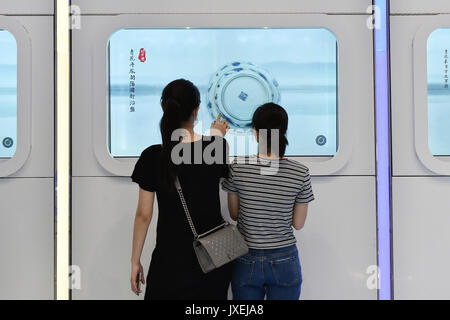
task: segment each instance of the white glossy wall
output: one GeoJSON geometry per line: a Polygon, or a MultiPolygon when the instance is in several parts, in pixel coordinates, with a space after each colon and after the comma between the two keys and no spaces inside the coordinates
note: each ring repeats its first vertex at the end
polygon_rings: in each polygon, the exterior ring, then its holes
{"type": "MultiPolygon", "coordinates": [[[[81,269],[81,289],[73,291],[73,299],[139,299],[129,291],[129,283],[132,225],[137,203],[138,187],[129,178],[135,158],[112,165],[119,174],[114,174],[93,151],[103,145],[94,139],[96,126],[106,126],[100,116],[100,124],[94,121],[97,108],[107,108],[102,99],[107,93],[100,89],[106,79],[106,72],[102,65],[98,66],[99,56],[107,32],[132,24],[138,26],[153,25],[163,18],[159,13],[179,13],[181,21],[192,21],[205,26],[219,24],[227,26],[243,25],[243,15],[231,13],[246,12],[247,24],[256,23],[264,12],[271,24],[285,25],[289,21],[298,21],[298,26],[321,23],[334,25],[342,48],[340,59],[342,65],[340,99],[345,102],[341,107],[345,118],[347,158],[334,172],[316,164],[312,181],[316,199],[310,206],[309,215],[305,228],[297,233],[304,280],[301,299],[377,299],[377,292],[366,287],[366,267],[377,264],[376,240],[374,120],[373,85],[372,32],[366,26],[368,1],[324,1],[282,1],[275,4],[271,1],[224,2],[216,3],[201,1],[184,2],[168,1],[155,6],[136,1],[125,2],[79,1],[72,1],[81,8],[81,29],[72,31],[72,74],[73,163],[72,259],[81,269]],[[339,13],[335,15],[323,15],[328,12],[339,13]]],[[[156,215],[152,222],[144,250],[142,262],[147,272],[155,237],[156,215]]],[[[226,216],[225,195],[222,191],[221,196],[223,211],[226,216]]],[[[171,21],[172,17],[167,14],[165,21],[171,21]]],[[[316,160],[303,158],[305,162],[316,160]]]]}
{"type": "MultiPolygon", "coordinates": [[[[120,28],[125,16],[153,18],[161,15],[182,14],[189,20],[189,15],[200,15],[206,25],[215,15],[226,14],[230,26],[239,22],[244,17],[257,20],[263,14],[287,16],[296,14],[300,22],[309,19],[337,24],[344,35],[340,40],[348,49],[341,57],[343,63],[341,97],[346,103],[340,106],[352,115],[348,143],[351,147],[345,162],[340,169],[325,174],[320,165],[314,166],[312,182],[316,200],[311,204],[305,229],[296,232],[304,280],[301,299],[377,299],[376,291],[366,288],[366,267],[377,264],[376,239],[375,142],[374,129],[372,34],[366,27],[367,9],[372,1],[366,0],[268,1],[217,1],[203,0],[183,1],[175,0],[161,1],[156,5],[152,1],[71,0],[81,11],[81,29],[72,31],[72,121],[72,263],[81,267],[81,288],[73,291],[73,299],[139,299],[129,291],[129,282],[132,224],[137,204],[138,188],[127,176],[129,169],[124,169],[125,174],[114,174],[104,168],[95,155],[94,128],[99,124],[94,121],[94,109],[106,107],[95,103],[97,97],[106,93],[94,91],[99,85],[95,64],[95,45],[100,34],[112,25],[120,28]]],[[[450,28],[450,2],[446,0],[391,0],[392,161],[393,261],[394,299],[449,299],[449,281],[445,275],[450,266],[450,236],[447,230],[450,223],[450,172],[436,173],[419,158],[415,136],[415,116],[414,47],[421,28],[437,21],[450,28]]],[[[30,151],[21,167],[12,174],[0,177],[0,249],[0,299],[54,299],[54,119],[53,0],[0,1],[0,26],[3,19],[12,19],[25,30],[30,42],[30,65],[27,74],[30,80],[30,151]]],[[[154,245],[158,212],[157,205],[144,250],[142,261],[146,273],[154,245]]],[[[222,191],[221,196],[223,212],[227,215],[225,195],[222,191]]],[[[305,162],[318,160],[305,158],[305,162]]],[[[131,164],[137,159],[127,159],[131,164]]]]}
{"type": "Polygon", "coordinates": [[[391,48],[392,142],[393,184],[392,188],[393,206],[393,261],[394,299],[450,299],[450,294],[447,289],[450,284],[446,272],[450,267],[450,236],[448,232],[450,207],[450,170],[443,169],[438,174],[433,169],[449,159],[440,157],[424,162],[419,156],[421,147],[428,148],[417,143],[417,138],[426,140],[426,137],[415,137],[417,130],[416,121],[427,120],[415,118],[415,108],[427,108],[416,98],[422,94],[426,94],[426,88],[417,86],[417,79],[427,77],[426,73],[414,74],[417,64],[426,64],[415,55],[415,47],[426,47],[426,41],[420,36],[423,29],[429,25],[450,27],[450,2],[438,0],[421,1],[417,0],[391,0],[391,48]]]}
{"type": "MultiPolygon", "coordinates": [[[[29,151],[24,159],[24,164],[14,172],[0,178],[0,299],[53,299],[54,281],[54,230],[53,226],[54,212],[54,169],[53,165],[54,153],[53,117],[54,111],[53,69],[53,1],[45,0],[20,0],[12,2],[6,1],[0,2],[0,26],[5,19],[11,20],[23,29],[30,42],[29,52],[25,55],[30,57],[30,63],[24,71],[30,82],[29,93],[19,91],[19,95],[29,95],[31,113],[29,133],[31,138],[29,151]]],[[[13,158],[9,160],[2,159],[1,166],[7,166],[18,159],[13,158]]]]}

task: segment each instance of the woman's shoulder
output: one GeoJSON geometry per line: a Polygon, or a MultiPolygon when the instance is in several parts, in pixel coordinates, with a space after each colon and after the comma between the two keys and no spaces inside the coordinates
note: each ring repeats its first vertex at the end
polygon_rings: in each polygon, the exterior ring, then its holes
{"type": "Polygon", "coordinates": [[[296,160],[285,158],[286,162],[287,165],[291,167],[290,168],[296,169],[297,172],[301,174],[305,174],[309,173],[309,169],[307,166],[296,160]]]}
{"type": "Polygon", "coordinates": [[[230,161],[230,166],[234,169],[243,168],[258,165],[258,160],[256,156],[254,155],[246,155],[244,156],[234,156],[231,162],[230,161]]]}
{"type": "Polygon", "coordinates": [[[217,143],[221,143],[228,144],[228,143],[225,137],[218,135],[213,135],[211,136],[207,135],[203,135],[202,138],[203,142],[210,143],[212,142],[217,143]]]}
{"type": "Polygon", "coordinates": [[[153,157],[159,154],[161,154],[160,153],[162,149],[162,145],[160,144],[154,144],[156,145],[152,145],[146,148],[142,151],[141,156],[148,157],[153,157]]]}

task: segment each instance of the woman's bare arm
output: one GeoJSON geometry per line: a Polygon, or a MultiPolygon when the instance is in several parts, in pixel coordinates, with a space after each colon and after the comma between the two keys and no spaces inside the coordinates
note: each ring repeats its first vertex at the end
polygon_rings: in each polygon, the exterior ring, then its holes
{"type": "Polygon", "coordinates": [[[293,227],[297,230],[300,230],[304,225],[306,220],[308,207],[308,204],[295,204],[294,206],[293,219],[292,223],[293,227]]]}
{"type": "Polygon", "coordinates": [[[144,284],[145,283],[143,269],[140,260],[149,225],[151,221],[153,212],[153,208],[155,192],[149,192],[139,187],[139,197],[134,224],[132,251],[131,264],[132,264],[131,283],[132,291],[138,295],[141,291],[139,285],[139,281],[144,284]]]}
{"type": "Polygon", "coordinates": [[[239,196],[238,194],[228,193],[228,207],[230,215],[231,218],[235,221],[237,220],[239,212],[239,196]]]}

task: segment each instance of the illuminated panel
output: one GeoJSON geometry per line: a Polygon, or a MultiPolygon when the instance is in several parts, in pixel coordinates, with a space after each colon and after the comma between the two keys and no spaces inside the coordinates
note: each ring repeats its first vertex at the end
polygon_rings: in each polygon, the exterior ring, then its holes
{"type": "Polygon", "coordinates": [[[14,156],[17,144],[17,45],[14,36],[6,30],[0,29],[0,115],[0,158],[10,158],[14,156]]]}
{"type": "Polygon", "coordinates": [[[59,300],[67,300],[70,298],[69,289],[69,270],[70,258],[69,254],[70,198],[70,130],[71,126],[70,115],[70,64],[69,41],[69,1],[55,1],[56,7],[56,43],[57,47],[56,66],[56,95],[57,99],[56,104],[56,174],[55,178],[56,210],[55,218],[56,226],[56,298],[59,300]]]}
{"type": "Polygon", "coordinates": [[[230,143],[232,155],[243,155],[256,152],[256,142],[251,134],[250,122],[254,109],[265,102],[275,102],[284,107],[289,114],[288,147],[285,154],[289,156],[335,156],[338,146],[337,123],[338,119],[337,78],[337,40],[333,33],[323,28],[309,28],[195,29],[184,28],[180,29],[122,29],[111,35],[109,43],[109,150],[113,157],[137,157],[145,147],[161,142],[159,124],[162,114],[160,103],[161,92],[165,85],[174,79],[183,78],[191,80],[201,91],[201,104],[196,131],[206,134],[214,117],[220,112],[231,122],[231,129],[226,137],[230,143]]]}
{"type": "Polygon", "coordinates": [[[435,156],[450,156],[450,87],[449,76],[450,38],[450,28],[441,28],[436,30],[429,36],[427,44],[427,69],[428,91],[428,142],[431,153],[435,156]]]}
{"type": "Polygon", "coordinates": [[[387,300],[391,299],[391,237],[390,228],[391,224],[390,220],[391,200],[390,140],[390,125],[389,70],[389,28],[388,19],[389,15],[388,4],[388,0],[375,0],[374,5],[376,22],[374,32],[375,39],[374,43],[375,55],[375,82],[376,116],[376,162],[377,176],[376,180],[377,188],[377,206],[378,248],[379,282],[379,300],[387,300]]]}

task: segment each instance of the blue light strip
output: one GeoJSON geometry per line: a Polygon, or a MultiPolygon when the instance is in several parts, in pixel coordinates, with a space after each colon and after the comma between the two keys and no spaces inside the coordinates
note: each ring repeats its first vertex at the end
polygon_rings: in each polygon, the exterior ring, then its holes
{"type": "Polygon", "coordinates": [[[376,165],[377,175],[376,179],[377,189],[377,216],[378,238],[378,262],[380,279],[379,284],[379,300],[391,300],[391,223],[390,219],[391,205],[391,183],[390,160],[390,117],[389,112],[390,108],[389,89],[389,32],[388,19],[389,17],[388,0],[374,0],[375,20],[375,27],[374,32],[375,40],[374,44],[375,48],[375,87],[376,121],[376,165]]]}

